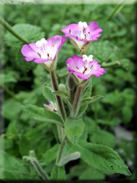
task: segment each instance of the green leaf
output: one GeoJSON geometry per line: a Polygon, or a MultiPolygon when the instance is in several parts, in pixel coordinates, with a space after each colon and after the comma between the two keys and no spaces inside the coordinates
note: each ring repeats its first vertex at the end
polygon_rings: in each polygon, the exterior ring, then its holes
{"type": "Polygon", "coordinates": [[[43,88],[43,94],[46,99],[46,100],[50,102],[51,100],[54,104],[55,100],[56,102],[55,97],[52,92],[50,87],[49,86],[48,87],[46,83],[43,88]]]}
{"type": "Polygon", "coordinates": [[[127,167],[121,159],[117,152],[110,148],[106,146],[94,144],[79,140],[78,142],[78,146],[76,143],[75,145],[68,141],[68,145],[72,148],[74,152],[77,151],[81,153],[81,158],[87,163],[97,169],[105,173],[111,173],[109,174],[117,173],[126,174],[124,175],[130,176],[131,174],[127,167]]]}
{"type": "Polygon", "coordinates": [[[4,83],[13,82],[17,82],[17,81],[13,76],[12,74],[0,74],[0,86],[4,84],[4,83]]]}
{"type": "Polygon", "coordinates": [[[92,103],[99,99],[103,97],[104,96],[98,95],[97,96],[84,98],[81,103],[81,105],[92,103]]]}
{"type": "Polygon", "coordinates": [[[24,135],[20,134],[22,135],[19,135],[19,149],[22,156],[23,157],[24,156],[28,156],[29,155],[29,151],[33,150],[32,149],[31,143],[28,138],[24,135]]]}
{"type": "Polygon", "coordinates": [[[94,55],[94,59],[98,61],[100,65],[103,61],[104,62],[108,61],[112,53],[114,53],[117,49],[117,47],[108,41],[101,41],[99,42],[94,42],[94,43],[92,42],[90,47],[89,47],[87,51],[87,55],[92,55],[90,54],[94,55]]]}
{"type": "Polygon", "coordinates": [[[82,134],[85,126],[84,121],[83,123],[82,119],[79,119],[69,118],[66,120],[65,127],[65,132],[66,134],[72,142],[76,143],[78,139],[82,134]]]}
{"type": "MultiPolygon", "coordinates": [[[[44,37],[45,37],[45,33],[43,32],[42,32],[41,28],[33,25],[27,24],[17,24],[12,27],[14,31],[15,31],[19,34],[24,38],[28,40],[31,43],[35,42],[39,40],[44,37]]],[[[23,45],[24,43],[17,38],[9,32],[8,31],[5,35],[5,41],[8,46],[14,47],[18,47],[23,45]]]]}
{"type": "Polygon", "coordinates": [[[59,145],[60,144],[57,144],[55,145],[44,153],[41,159],[43,162],[47,163],[47,164],[56,159],[57,153],[58,153],[59,145]]]}
{"type": "Polygon", "coordinates": [[[29,179],[30,177],[26,175],[29,175],[28,170],[22,165],[21,161],[16,158],[11,156],[7,153],[1,150],[0,151],[0,175],[1,179],[15,180],[18,179],[16,180],[23,179],[27,179],[25,178],[29,179]]]}
{"type": "Polygon", "coordinates": [[[9,99],[5,101],[3,106],[2,107],[2,111],[1,112],[3,117],[5,117],[5,118],[10,120],[10,121],[15,119],[16,115],[21,111],[21,104],[13,99],[11,99],[13,98],[9,99]]]}
{"type": "Polygon", "coordinates": [[[68,98],[68,96],[66,92],[58,90],[59,91],[51,92],[54,94],[63,98],[69,99],[68,98]]]}
{"type": "Polygon", "coordinates": [[[93,119],[86,116],[85,118],[84,116],[85,127],[85,131],[89,133],[87,134],[92,134],[97,131],[101,129],[100,128],[96,123],[94,119],[93,121],[93,119]]]}
{"type": "Polygon", "coordinates": [[[115,136],[112,134],[108,132],[103,130],[99,130],[98,132],[93,134],[90,138],[91,142],[98,144],[100,144],[108,146],[112,148],[114,148],[115,144],[115,136]]]}
{"type": "Polygon", "coordinates": [[[121,59],[117,61],[121,62],[120,63],[120,67],[121,65],[124,69],[128,70],[129,68],[129,61],[130,63],[129,59],[121,59]]]}
{"type": "Polygon", "coordinates": [[[93,167],[90,167],[88,168],[81,173],[79,179],[80,180],[104,180],[105,178],[105,177],[104,173],[101,172],[97,170],[93,167]]]}
{"type": "Polygon", "coordinates": [[[66,180],[66,175],[65,168],[63,167],[59,167],[55,165],[51,173],[50,180],[66,180]]]}
{"type": "Polygon", "coordinates": [[[122,109],[123,118],[123,122],[126,123],[130,122],[131,119],[133,115],[132,110],[130,107],[126,106],[125,105],[122,109]]]}
{"type": "Polygon", "coordinates": [[[57,124],[63,127],[63,123],[64,125],[62,118],[57,114],[53,112],[48,110],[45,108],[40,108],[34,105],[28,104],[30,105],[23,106],[23,109],[30,114],[30,116],[37,120],[39,120],[41,122],[45,122],[57,124]]]}
{"type": "Polygon", "coordinates": [[[107,119],[98,119],[98,123],[111,126],[116,126],[121,123],[121,119],[117,117],[113,117],[115,118],[109,120],[107,119]]]}

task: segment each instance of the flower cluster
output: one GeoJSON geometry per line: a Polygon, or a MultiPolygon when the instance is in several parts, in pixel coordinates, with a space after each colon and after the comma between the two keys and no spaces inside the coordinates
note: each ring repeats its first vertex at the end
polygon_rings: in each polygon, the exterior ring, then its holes
{"type": "Polygon", "coordinates": [[[91,54],[89,57],[83,53],[85,53],[88,45],[93,41],[97,40],[101,35],[100,32],[103,31],[98,25],[96,22],[91,22],[88,26],[86,22],[81,22],[81,20],[78,24],[74,24],[74,23],[69,25],[65,28],[61,30],[65,35],[66,36],[61,36],[57,35],[48,39],[43,38],[35,43],[27,44],[23,46],[21,50],[22,54],[27,58],[23,59],[26,61],[32,61],[32,60],[37,63],[44,63],[49,70],[51,67],[52,62],[56,62],[57,58],[57,55],[62,46],[65,42],[66,41],[66,37],[69,37],[72,43],[81,51],[83,55],[83,57],[73,56],[66,61],[67,67],[70,73],[74,73],[79,79],[80,80],[88,80],[91,75],[95,75],[97,77],[107,72],[102,68],[100,68],[100,66],[96,60],[93,60],[93,56],[91,54]]]}

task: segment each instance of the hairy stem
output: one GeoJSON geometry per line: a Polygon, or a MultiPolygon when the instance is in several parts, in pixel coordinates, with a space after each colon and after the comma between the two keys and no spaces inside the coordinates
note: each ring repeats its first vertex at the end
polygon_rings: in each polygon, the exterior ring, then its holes
{"type": "Polygon", "coordinates": [[[72,117],[76,117],[79,109],[79,105],[81,100],[82,88],[82,86],[78,86],[75,97],[73,104],[72,111],[72,117]]]}
{"type": "MultiPolygon", "coordinates": [[[[62,117],[65,122],[66,119],[66,114],[62,100],[63,99],[59,98],[61,97],[56,95],[56,97],[59,109],[62,117]]],[[[52,82],[54,90],[57,91],[58,91],[58,86],[57,79],[55,73],[55,71],[50,71],[51,75],[52,82]]]]}
{"type": "Polygon", "coordinates": [[[44,180],[49,180],[49,178],[47,174],[42,168],[39,163],[35,158],[31,158],[31,163],[34,167],[38,173],[43,179],[44,180]]]}
{"type": "Polygon", "coordinates": [[[56,166],[58,164],[61,159],[63,151],[65,147],[66,143],[65,141],[67,137],[65,136],[64,135],[64,139],[63,139],[59,149],[58,155],[56,161],[56,166]]]}
{"type": "MultiPolygon", "coordinates": [[[[97,133],[98,127],[97,129],[98,125],[97,119],[98,120],[97,107],[98,101],[95,101],[94,105],[95,103],[95,110],[94,117],[96,125],[95,130],[97,133]]],[[[95,88],[95,97],[97,94],[97,86],[93,87],[95,88]]]]}
{"type": "Polygon", "coordinates": [[[2,24],[4,28],[5,28],[10,32],[16,37],[23,42],[27,44],[29,44],[28,40],[24,38],[19,34],[15,31],[13,29],[0,15],[0,24],[2,24]]]}

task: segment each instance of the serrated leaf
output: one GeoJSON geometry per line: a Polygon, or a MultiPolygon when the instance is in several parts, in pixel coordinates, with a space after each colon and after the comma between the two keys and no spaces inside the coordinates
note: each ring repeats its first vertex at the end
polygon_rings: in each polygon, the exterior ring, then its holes
{"type": "MultiPolygon", "coordinates": [[[[33,25],[27,24],[17,24],[12,27],[14,31],[15,31],[28,41],[30,43],[31,43],[35,42],[39,40],[45,36],[45,34],[46,33],[42,32],[41,28],[33,25]]],[[[25,43],[21,41],[9,32],[8,31],[5,35],[5,41],[8,46],[15,47],[21,46],[25,43]]]]}
{"type": "Polygon", "coordinates": [[[31,144],[31,143],[28,138],[24,135],[20,134],[22,135],[19,135],[19,146],[20,152],[23,158],[23,156],[28,156],[29,155],[29,151],[33,150],[31,144]]]}
{"type": "Polygon", "coordinates": [[[76,143],[78,138],[82,135],[83,131],[85,126],[83,121],[81,120],[83,119],[79,119],[69,118],[66,120],[65,127],[65,132],[67,136],[72,142],[76,143]]]}
{"type": "Polygon", "coordinates": [[[41,159],[42,161],[47,163],[47,164],[54,160],[54,158],[55,160],[58,152],[59,146],[59,144],[57,144],[55,145],[44,153],[41,159]]]}
{"type": "Polygon", "coordinates": [[[40,108],[34,105],[30,105],[32,104],[24,106],[23,105],[23,109],[30,114],[30,116],[37,120],[39,120],[41,122],[45,122],[57,124],[63,127],[63,123],[64,125],[62,118],[57,114],[53,112],[48,110],[45,108],[40,108]]]}
{"type": "Polygon", "coordinates": [[[100,144],[108,146],[112,148],[114,148],[115,144],[115,136],[112,134],[106,131],[102,130],[98,130],[96,134],[95,132],[90,138],[91,142],[98,144],[100,144]]]}
{"type": "Polygon", "coordinates": [[[110,59],[111,54],[115,52],[117,49],[117,47],[108,41],[99,41],[101,42],[95,42],[90,44],[92,45],[88,48],[87,53],[87,55],[92,55],[90,54],[94,55],[94,59],[98,61],[100,65],[103,61],[104,62],[108,61],[109,57],[110,59]]]}
{"type": "Polygon", "coordinates": [[[84,98],[81,103],[81,105],[92,103],[99,99],[103,97],[104,96],[98,95],[97,96],[84,98]]]}
{"type": "Polygon", "coordinates": [[[131,174],[127,167],[121,159],[117,152],[110,148],[106,146],[94,144],[79,140],[77,145],[76,143],[75,145],[68,141],[67,144],[72,148],[74,152],[77,151],[81,153],[81,158],[87,163],[95,168],[96,168],[101,171],[105,173],[111,173],[109,174],[117,173],[126,174],[124,175],[130,176],[131,174]]]}
{"type": "Polygon", "coordinates": [[[53,168],[53,169],[51,173],[50,180],[66,180],[66,175],[65,168],[63,167],[59,167],[55,165],[53,168]]]}

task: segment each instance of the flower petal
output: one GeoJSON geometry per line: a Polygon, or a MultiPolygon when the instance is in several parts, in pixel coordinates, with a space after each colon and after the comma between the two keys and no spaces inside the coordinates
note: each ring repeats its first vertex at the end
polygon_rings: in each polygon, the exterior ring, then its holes
{"type": "Polygon", "coordinates": [[[39,57],[36,51],[32,49],[30,45],[32,44],[26,44],[22,47],[21,52],[25,57],[30,58],[39,58],[39,57]]]}

